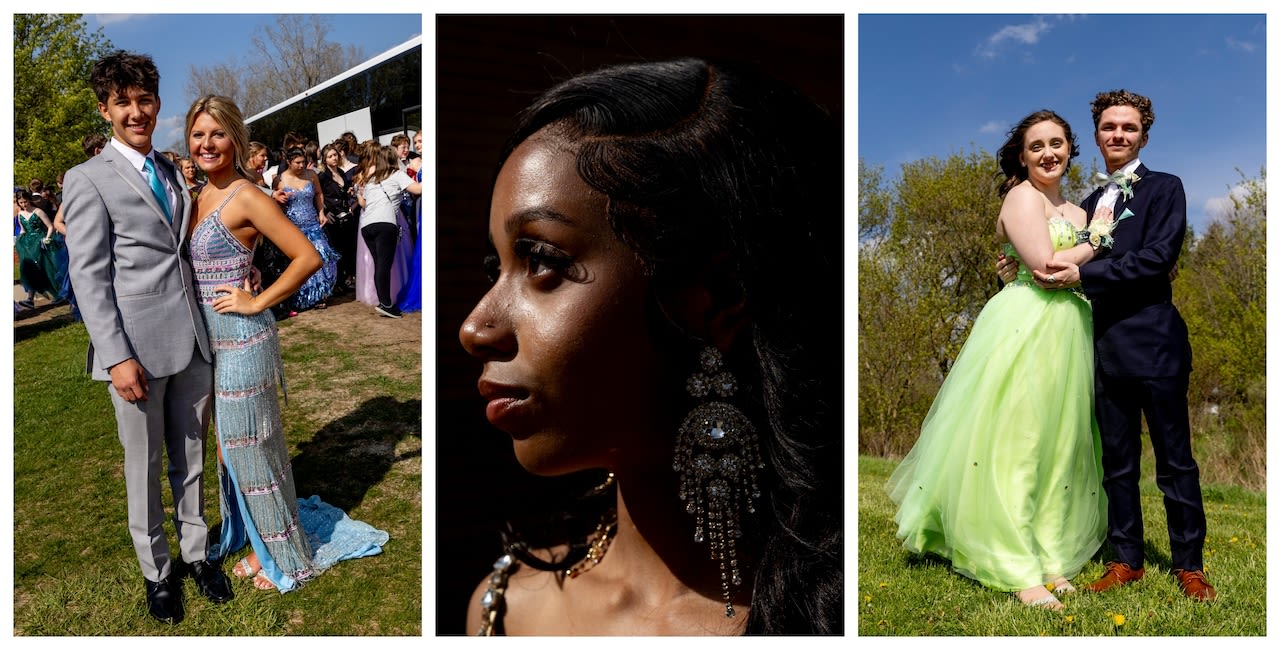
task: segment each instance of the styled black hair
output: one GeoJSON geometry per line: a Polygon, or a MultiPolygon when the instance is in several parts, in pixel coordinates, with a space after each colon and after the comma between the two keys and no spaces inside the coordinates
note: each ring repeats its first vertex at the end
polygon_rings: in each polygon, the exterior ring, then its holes
{"type": "Polygon", "coordinates": [[[122,50],[116,50],[94,63],[90,76],[90,82],[96,97],[100,103],[106,103],[112,92],[122,92],[130,88],[138,88],[146,92],[158,95],[159,74],[152,58],[148,55],[133,53],[122,50]]]}
{"type": "MultiPolygon", "coordinates": [[[[519,116],[517,127],[502,151],[499,167],[523,141],[542,130],[574,151],[580,178],[606,197],[610,228],[641,260],[657,291],[695,281],[705,282],[726,305],[745,301],[750,324],[726,356],[750,403],[743,408],[756,422],[767,467],[751,545],[755,574],[747,630],[749,634],[843,634],[843,431],[842,420],[843,305],[842,264],[843,229],[841,131],[833,119],[808,98],[750,66],[682,59],[611,67],[574,77],[548,90],[519,116]]],[[[522,550],[526,545],[513,533],[506,537],[517,556],[536,568],[550,567],[522,550]]],[[[558,564],[572,565],[586,549],[580,545],[558,564]]],[[[697,358],[692,347],[687,358],[691,370],[697,358]]]]}

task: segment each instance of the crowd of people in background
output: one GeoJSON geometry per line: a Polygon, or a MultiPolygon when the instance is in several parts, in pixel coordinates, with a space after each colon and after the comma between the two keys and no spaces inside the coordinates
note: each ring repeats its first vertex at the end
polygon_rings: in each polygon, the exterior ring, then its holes
{"type": "MultiPolygon", "coordinates": [[[[278,320],[309,310],[326,308],[330,298],[354,292],[356,300],[370,305],[382,317],[395,318],[421,309],[421,135],[396,134],[387,146],[374,139],[360,142],[351,131],[325,145],[291,130],[277,151],[257,141],[249,143],[249,173],[255,183],[277,201],[291,221],[304,232],[325,263],[294,295],[273,309],[278,320]]],[[[15,313],[35,308],[36,298],[43,296],[52,306],[70,302],[73,319],[79,320],[67,267],[61,191],[63,175],[58,173],[56,190],[33,178],[26,188],[14,187],[15,252],[24,297],[14,301],[15,313]]],[[[254,261],[267,287],[289,262],[269,241],[259,242],[254,261]]],[[[163,152],[181,172],[194,200],[206,182],[193,159],[170,150],[163,152]]],[[[104,135],[90,134],[82,142],[86,158],[96,156],[107,143],[104,135]]]]}

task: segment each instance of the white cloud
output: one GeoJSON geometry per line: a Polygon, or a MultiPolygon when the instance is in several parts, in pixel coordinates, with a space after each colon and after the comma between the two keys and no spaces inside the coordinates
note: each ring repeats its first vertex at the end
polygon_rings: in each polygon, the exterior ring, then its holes
{"type": "Polygon", "coordinates": [[[173,150],[184,156],[186,155],[186,147],[182,144],[184,139],[185,113],[157,120],[157,125],[153,135],[153,146],[162,150],[173,150]]]}
{"type": "Polygon", "coordinates": [[[1254,52],[1257,46],[1253,41],[1243,41],[1231,36],[1227,36],[1226,39],[1227,46],[1231,49],[1241,50],[1247,52],[1254,52]]]}
{"type": "Polygon", "coordinates": [[[94,17],[100,26],[106,26],[121,23],[139,17],[141,14],[94,14],[94,17]]]}
{"type": "Polygon", "coordinates": [[[1234,207],[1232,200],[1233,195],[1237,200],[1242,200],[1248,195],[1248,188],[1238,183],[1230,188],[1227,195],[1211,197],[1204,202],[1204,210],[1209,222],[1218,221],[1223,221],[1233,213],[1234,207]]]}
{"type": "Polygon", "coordinates": [[[995,134],[1002,133],[1005,129],[1004,124],[997,121],[988,121],[980,127],[979,132],[985,134],[995,134]]]}
{"type": "Polygon", "coordinates": [[[1042,17],[1036,17],[1035,22],[1004,26],[987,38],[983,44],[979,47],[978,54],[986,58],[994,58],[1000,45],[1007,41],[1028,45],[1034,44],[1038,42],[1042,34],[1050,29],[1049,22],[1042,17]]]}

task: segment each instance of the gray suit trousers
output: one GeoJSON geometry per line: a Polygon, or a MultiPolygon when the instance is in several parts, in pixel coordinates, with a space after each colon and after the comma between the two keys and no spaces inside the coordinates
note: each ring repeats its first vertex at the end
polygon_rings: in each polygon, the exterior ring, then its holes
{"type": "Polygon", "coordinates": [[[115,411],[119,438],[124,450],[124,475],[127,495],[129,531],[143,576],[154,582],[168,577],[172,570],[168,540],[163,527],[165,514],[160,483],[163,455],[168,456],[168,477],[174,501],[174,522],[183,560],[190,562],[207,559],[208,531],[204,516],[204,500],[201,488],[206,436],[212,400],[212,367],[196,350],[188,367],[174,375],[148,379],[148,400],[131,404],[120,397],[111,383],[106,383],[115,411]]]}

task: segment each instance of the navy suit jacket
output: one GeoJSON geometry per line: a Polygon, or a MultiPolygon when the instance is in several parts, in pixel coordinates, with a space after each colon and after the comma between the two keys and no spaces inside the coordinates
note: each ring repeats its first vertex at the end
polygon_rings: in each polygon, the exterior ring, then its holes
{"type": "MultiPolygon", "coordinates": [[[[1083,291],[1092,303],[1094,318],[1095,362],[1099,370],[1116,377],[1175,377],[1191,371],[1191,352],[1186,325],[1172,302],[1172,289],[1169,273],[1175,266],[1186,232],[1186,199],[1181,181],[1177,176],[1150,170],[1140,163],[1134,173],[1141,179],[1132,184],[1132,198],[1118,197],[1114,211],[1117,219],[1127,210],[1133,214],[1118,223],[1113,233],[1114,247],[1080,268],[1083,291]]],[[[1081,204],[1091,220],[1103,192],[1099,187],[1081,204]]]]}

